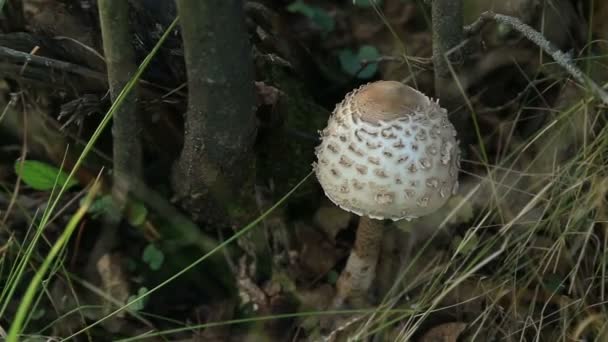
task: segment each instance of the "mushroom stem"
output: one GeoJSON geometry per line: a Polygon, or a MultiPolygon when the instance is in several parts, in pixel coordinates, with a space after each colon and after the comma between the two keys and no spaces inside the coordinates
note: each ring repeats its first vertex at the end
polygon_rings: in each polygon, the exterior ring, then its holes
{"type": "Polygon", "coordinates": [[[367,293],[375,276],[375,272],[382,241],[383,231],[383,221],[368,218],[364,216],[360,218],[354,247],[351,252],[346,265],[337,281],[336,288],[337,292],[333,302],[333,307],[340,307],[347,301],[355,307],[362,307],[366,302],[367,293]]]}

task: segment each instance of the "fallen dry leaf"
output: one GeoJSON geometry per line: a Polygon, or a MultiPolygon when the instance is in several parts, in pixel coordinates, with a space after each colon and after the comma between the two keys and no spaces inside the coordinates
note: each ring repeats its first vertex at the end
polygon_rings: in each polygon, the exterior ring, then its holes
{"type": "MultiPolygon", "coordinates": [[[[112,254],[104,254],[97,263],[97,271],[101,279],[104,291],[116,301],[123,304],[126,302],[130,295],[127,275],[122,264],[122,257],[117,253],[112,254]]],[[[124,311],[120,313],[124,316],[124,311]]],[[[111,306],[110,302],[107,306],[111,306]]]]}

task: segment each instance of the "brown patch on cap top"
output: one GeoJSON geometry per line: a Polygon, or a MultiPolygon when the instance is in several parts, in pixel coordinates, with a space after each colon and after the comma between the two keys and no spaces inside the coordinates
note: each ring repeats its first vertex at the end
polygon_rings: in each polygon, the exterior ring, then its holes
{"type": "Polygon", "coordinates": [[[353,99],[362,120],[372,123],[376,123],[379,121],[387,121],[396,119],[407,115],[413,113],[416,108],[427,105],[430,101],[425,95],[408,86],[396,81],[378,81],[364,86],[357,92],[353,99]]]}

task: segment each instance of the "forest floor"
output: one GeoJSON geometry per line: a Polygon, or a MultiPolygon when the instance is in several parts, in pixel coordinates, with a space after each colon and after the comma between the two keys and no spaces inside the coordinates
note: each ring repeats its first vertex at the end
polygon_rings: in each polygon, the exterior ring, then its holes
{"type": "MultiPolygon", "coordinates": [[[[183,143],[183,114],[187,109],[186,74],[179,31],[171,32],[151,61],[139,82],[145,116],[143,133],[145,186],[130,200],[117,228],[108,238],[106,227],[111,210],[112,128],[96,131],[109,121],[110,106],[96,0],[6,0],[0,20],[0,340],[6,337],[19,319],[25,323],[17,331],[22,341],[344,341],[348,338],[373,341],[608,341],[608,133],[606,104],[591,87],[608,83],[608,2],[597,0],[464,0],[466,25],[488,10],[519,18],[537,30],[588,77],[584,85],[517,30],[492,22],[467,37],[466,59],[454,64],[452,81],[443,87],[453,100],[446,104],[462,150],[458,192],[438,212],[410,221],[388,223],[368,306],[331,308],[336,282],[353,246],[358,217],[335,206],[324,194],[311,171],[319,135],[336,104],[352,89],[375,80],[398,80],[428,94],[434,94],[430,7],[424,0],[342,1],[271,0],[246,3],[247,28],[252,42],[257,96],[257,137],[254,145],[256,180],[250,191],[258,209],[241,226],[217,224],[211,211],[192,212],[178,204],[171,189],[171,170],[183,143]],[[111,251],[103,249],[106,239],[113,241],[111,251]]],[[[143,62],[176,16],[173,1],[131,0],[133,37],[138,63],[143,62]]]]}

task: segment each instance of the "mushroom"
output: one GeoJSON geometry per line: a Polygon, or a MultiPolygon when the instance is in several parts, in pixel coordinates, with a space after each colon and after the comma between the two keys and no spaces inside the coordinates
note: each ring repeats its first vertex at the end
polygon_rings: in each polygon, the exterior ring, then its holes
{"type": "Polygon", "coordinates": [[[417,90],[396,81],[378,81],[364,85],[348,94],[335,108],[328,121],[328,125],[321,133],[321,142],[315,151],[318,160],[313,165],[318,180],[328,198],[341,208],[360,216],[355,242],[346,265],[337,282],[334,307],[340,306],[347,301],[355,305],[365,298],[375,275],[375,270],[381,245],[384,220],[408,220],[432,213],[444,205],[450,196],[456,192],[460,153],[454,127],[448,119],[446,110],[417,90]]]}

